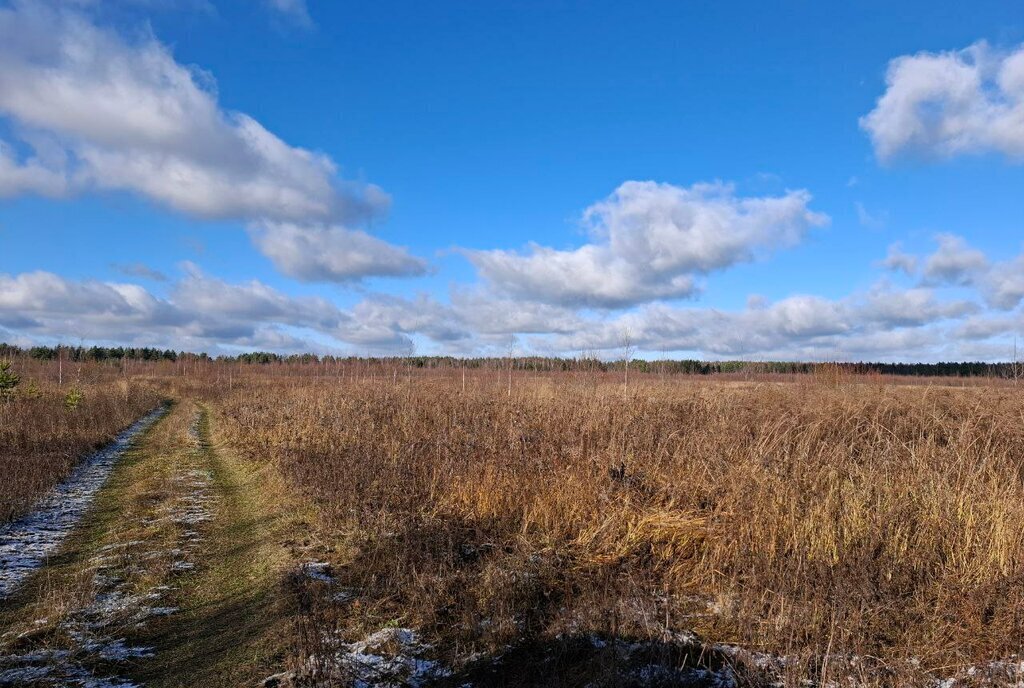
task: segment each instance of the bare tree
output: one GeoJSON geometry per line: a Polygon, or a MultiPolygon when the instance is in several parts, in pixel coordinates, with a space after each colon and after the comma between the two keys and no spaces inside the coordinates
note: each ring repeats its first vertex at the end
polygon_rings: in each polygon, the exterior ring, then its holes
{"type": "Polygon", "coordinates": [[[1018,354],[1017,338],[1014,337],[1013,357],[1010,368],[1010,376],[1015,385],[1019,383],[1021,379],[1024,379],[1024,361],[1021,360],[1018,354]]]}
{"type": "Polygon", "coordinates": [[[512,333],[509,337],[507,353],[508,367],[508,377],[507,394],[509,398],[511,397],[512,385],[512,375],[516,338],[512,333]]]}
{"type": "Polygon", "coordinates": [[[634,354],[635,350],[633,343],[632,333],[629,328],[623,328],[620,334],[620,344],[624,366],[624,375],[623,392],[625,396],[628,391],[628,375],[630,362],[634,354]]]}

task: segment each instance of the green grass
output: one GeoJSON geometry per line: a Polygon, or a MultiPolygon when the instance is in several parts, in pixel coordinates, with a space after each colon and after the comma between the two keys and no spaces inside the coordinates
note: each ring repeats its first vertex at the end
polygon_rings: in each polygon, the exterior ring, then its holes
{"type": "Polygon", "coordinates": [[[153,647],[155,655],[126,666],[94,666],[99,675],[115,675],[151,686],[225,686],[254,685],[261,679],[283,669],[293,632],[291,599],[284,587],[292,557],[284,543],[291,540],[295,522],[285,517],[281,499],[275,492],[273,474],[211,447],[208,413],[200,407],[203,446],[197,450],[186,435],[195,406],[180,403],[143,434],[115,468],[80,527],[68,537],[63,548],[12,597],[0,603],[0,627],[15,632],[0,640],[0,656],[9,650],[25,651],[34,647],[74,647],[59,627],[62,616],[88,605],[94,595],[91,559],[107,545],[144,540],[140,548],[164,555],[141,563],[143,571],[132,574],[132,585],[143,591],[167,583],[176,589],[160,603],[179,607],[177,614],[149,619],[141,629],[130,627],[111,628],[116,637],[125,637],[129,645],[153,647]],[[193,469],[208,470],[213,477],[208,492],[217,497],[211,508],[215,518],[197,527],[203,538],[199,549],[191,555],[196,568],[183,576],[169,573],[170,550],[179,544],[180,527],[163,516],[185,489],[172,479],[176,474],[193,469]],[[15,641],[15,635],[31,628],[30,638],[15,641]]]}
{"type": "Polygon", "coordinates": [[[283,516],[265,473],[209,445],[209,416],[203,408],[200,429],[207,445],[199,453],[200,464],[212,472],[217,502],[215,520],[207,525],[196,571],[182,578],[177,602],[182,611],[148,627],[138,640],[155,648],[156,657],[139,666],[130,677],[152,687],[188,685],[217,686],[252,685],[260,679],[283,668],[291,622],[288,596],[282,593],[282,584],[289,559],[281,543],[286,539],[289,524],[283,516]]]}

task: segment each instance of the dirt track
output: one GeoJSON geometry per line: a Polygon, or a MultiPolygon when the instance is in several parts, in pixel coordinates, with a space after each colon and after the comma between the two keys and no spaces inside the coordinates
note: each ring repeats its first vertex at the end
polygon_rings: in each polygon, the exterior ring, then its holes
{"type": "Polygon", "coordinates": [[[0,685],[77,685],[105,688],[109,686],[250,685],[279,669],[285,655],[283,626],[289,622],[286,598],[278,593],[290,560],[284,547],[286,522],[267,493],[267,476],[212,447],[207,410],[191,403],[180,403],[138,436],[138,441],[111,467],[110,478],[96,486],[95,502],[82,508],[86,515],[38,570],[23,575],[23,585],[0,604],[0,627],[8,629],[0,638],[0,685]]]}

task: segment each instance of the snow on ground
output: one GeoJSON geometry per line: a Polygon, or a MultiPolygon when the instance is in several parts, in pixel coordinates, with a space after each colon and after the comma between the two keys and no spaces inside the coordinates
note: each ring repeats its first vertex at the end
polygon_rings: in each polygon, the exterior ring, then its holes
{"type": "MultiPolygon", "coordinates": [[[[149,620],[175,613],[179,609],[165,602],[177,587],[170,585],[152,585],[139,591],[130,583],[144,567],[143,562],[170,557],[168,575],[172,577],[195,567],[194,556],[203,539],[198,527],[213,518],[212,477],[209,472],[182,465],[173,475],[174,497],[160,507],[156,515],[144,519],[144,524],[173,523],[179,535],[177,545],[168,551],[143,540],[128,540],[109,544],[99,549],[89,561],[93,593],[88,600],[67,611],[58,620],[38,619],[32,628],[14,637],[9,633],[0,636],[0,646],[21,647],[33,645],[32,639],[41,627],[48,629],[46,647],[5,654],[0,649],[0,686],[25,684],[103,688],[133,688],[135,684],[116,677],[116,666],[152,655],[152,648],[132,645],[120,634],[144,627],[149,620]]],[[[204,448],[198,428],[199,418],[197,414],[189,431],[197,458],[204,448]]],[[[159,417],[151,415],[132,428],[136,433],[159,417]]],[[[117,459],[107,459],[110,463],[104,475],[91,490],[94,495],[117,459]]],[[[130,440],[119,438],[121,453],[130,440]]]]}
{"type": "Polygon", "coordinates": [[[384,628],[359,641],[348,643],[327,635],[323,640],[324,648],[320,653],[309,657],[303,670],[276,674],[264,680],[262,685],[268,688],[295,685],[296,681],[313,681],[301,685],[348,685],[354,688],[418,688],[430,685],[436,680],[450,676],[452,672],[437,661],[427,658],[431,647],[420,641],[415,631],[407,628],[384,628]]]}
{"type": "Polygon", "coordinates": [[[307,577],[315,581],[330,584],[334,583],[334,579],[330,572],[330,564],[326,562],[315,562],[307,562],[300,564],[300,572],[307,577]]]}
{"type": "Polygon", "coordinates": [[[39,504],[35,510],[20,519],[0,528],[0,599],[6,598],[34,571],[44,565],[47,558],[55,552],[83,516],[114,467],[134,439],[167,411],[163,407],[153,411],[119,434],[111,444],[90,456],[75,469],[69,478],[51,491],[39,504]]]}

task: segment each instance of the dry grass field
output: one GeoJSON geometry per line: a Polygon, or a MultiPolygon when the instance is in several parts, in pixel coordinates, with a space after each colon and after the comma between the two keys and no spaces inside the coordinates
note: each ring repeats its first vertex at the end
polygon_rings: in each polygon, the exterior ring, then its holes
{"type": "Polygon", "coordinates": [[[827,369],[816,375],[754,379],[635,375],[624,391],[621,376],[597,373],[514,374],[511,389],[504,371],[442,371],[208,364],[190,371],[158,365],[133,378],[94,375],[77,410],[64,407],[61,390],[41,372],[38,395],[0,404],[3,470],[16,489],[3,491],[0,504],[7,519],[68,472],[76,457],[167,397],[197,403],[207,412],[212,450],[264,487],[245,495],[235,489],[217,498],[249,519],[214,526],[232,537],[259,556],[209,550],[200,559],[219,571],[216,579],[195,579],[206,600],[227,586],[244,595],[245,575],[260,581],[260,596],[280,596],[273,621],[260,601],[269,655],[295,685],[315,674],[339,638],[350,644],[386,629],[413,629],[431,657],[452,672],[435,676],[439,685],[633,685],[616,677],[619,642],[644,660],[714,668],[725,664],[739,685],[932,685],[953,677],[955,685],[1013,685],[997,676],[1024,647],[1024,394],[1013,384],[853,376],[827,369]],[[310,583],[309,561],[331,582],[327,589],[310,583]],[[263,531],[275,533],[273,542],[255,542],[263,531]],[[223,582],[240,566],[237,585],[223,582]]]}
{"type": "Polygon", "coordinates": [[[69,367],[65,379],[58,380],[56,367],[33,362],[12,367],[21,380],[8,399],[0,399],[0,474],[4,483],[0,493],[0,525],[25,511],[38,497],[67,476],[85,453],[109,441],[119,432],[160,403],[162,397],[153,386],[115,374],[110,370],[95,366],[69,367]]]}
{"type": "Polygon", "coordinates": [[[358,592],[362,602],[325,620],[353,638],[391,620],[422,630],[454,663],[524,642],[594,635],[658,640],[692,629],[709,643],[728,643],[784,659],[788,679],[859,676],[866,682],[932,678],[1021,651],[1024,630],[1024,397],[1012,386],[893,385],[827,375],[777,383],[715,383],[689,379],[640,381],[627,391],[610,379],[563,376],[517,381],[509,395],[501,380],[475,379],[464,392],[458,375],[421,380],[382,376],[367,380],[291,379],[287,385],[252,378],[216,405],[215,420],[228,443],[253,460],[271,462],[319,514],[319,537],[342,584],[358,592]]]}

